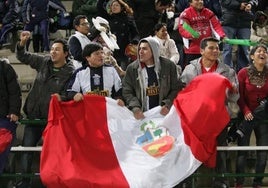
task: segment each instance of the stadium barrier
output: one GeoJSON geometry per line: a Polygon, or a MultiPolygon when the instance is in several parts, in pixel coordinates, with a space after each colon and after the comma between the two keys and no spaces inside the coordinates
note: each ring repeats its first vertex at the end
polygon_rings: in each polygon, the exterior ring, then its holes
{"type": "MultiPolygon", "coordinates": [[[[192,188],[196,188],[196,178],[208,178],[223,177],[227,178],[244,177],[268,177],[268,173],[246,173],[236,174],[235,172],[231,173],[203,173],[195,172],[190,176],[192,184],[192,188]]],[[[268,150],[268,146],[218,146],[216,151],[240,151],[238,150],[249,151],[268,150]]],[[[0,176],[0,180],[2,178],[9,177],[14,178],[23,177],[40,178],[40,173],[38,172],[24,174],[15,172],[16,173],[4,173],[0,176]]],[[[26,152],[24,151],[31,152],[41,152],[42,150],[42,146],[29,147],[17,146],[13,146],[11,149],[12,152],[26,152]]],[[[47,121],[47,120],[36,119],[34,120],[24,119],[20,121],[20,124],[43,125],[42,126],[46,125],[47,121]]]]}

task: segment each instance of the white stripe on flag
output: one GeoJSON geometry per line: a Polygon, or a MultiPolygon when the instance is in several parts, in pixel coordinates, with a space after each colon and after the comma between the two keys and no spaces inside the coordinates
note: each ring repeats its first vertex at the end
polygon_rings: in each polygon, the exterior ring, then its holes
{"type": "Polygon", "coordinates": [[[159,188],[166,188],[173,187],[193,173],[202,163],[196,159],[191,152],[189,146],[184,143],[184,135],[180,123],[180,119],[175,108],[172,106],[170,113],[165,117],[160,114],[160,106],[145,112],[145,119],[141,121],[135,120],[130,111],[125,108],[118,108],[118,106],[114,105],[115,101],[106,97],[107,105],[107,112],[109,131],[120,166],[131,188],[146,188],[150,187],[159,188]],[[149,120],[153,121],[158,125],[166,127],[171,135],[176,139],[172,149],[162,157],[153,157],[143,150],[139,145],[135,143],[137,137],[143,134],[140,130],[140,125],[149,120]]]}

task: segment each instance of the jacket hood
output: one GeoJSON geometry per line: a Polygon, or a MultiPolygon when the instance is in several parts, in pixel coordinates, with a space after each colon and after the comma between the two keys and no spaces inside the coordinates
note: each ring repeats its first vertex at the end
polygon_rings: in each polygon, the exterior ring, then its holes
{"type": "MultiPolygon", "coordinates": [[[[153,56],[156,70],[159,70],[160,66],[160,60],[159,62],[160,52],[160,45],[157,39],[153,37],[149,36],[151,37],[148,37],[144,38],[139,41],[138,46],[139,47],[142,42],[148,42],[149,45],[152,51],[153,56]]],[[[137,54],[138,59],[140,62],[140,58],[138,52],[139,54],[139,50],[138,49],[137,54]]]]}

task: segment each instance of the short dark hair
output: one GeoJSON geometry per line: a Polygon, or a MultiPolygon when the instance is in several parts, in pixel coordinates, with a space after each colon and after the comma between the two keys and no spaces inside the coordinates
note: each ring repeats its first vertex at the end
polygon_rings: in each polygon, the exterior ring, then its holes
{"type": "Polygon", "coordinates": [[[53,44],[57,43],[61,43],[63,47],[63,51],[66,52],[70,53],[69,52],[69,46],[67,40],[60,38],[59,39],[55,39],[53,42],[53,44]]]}
{"type": "Polygon", "coordinates": [[[103,46],[99,43],[95,42],[91,42],[85,46],[82,52],[82,54],[83,58],[84,58],[91,55],[92,53],[96,51],[104,49],[103,48],[103,46]]]}
{"type": "Polygon", "coordinates": [[[200,47],[201,49],[205,49],[209,41],[210,42],[217,42],[219,45],[219,40],[213,37],[210,37],[202,39],[200,43],[200,47]]]}
{"type": "Polygon", "coordinates": [[[85,15],[78,15],[74,18],[73,23],[73,27],[75,30],[75,26],[79,26],[80,24],[80,20],[83,19],[87,19],[87,16],[85,15]]]}
{"type": "Polygon", "coordinates": [[[166,26],[167,28],[167,24],[163,23],[157,23],[154,27],[154,32],[158,32],[162,27],[166,26]]]}
{"type": "Polygon", "coordinates": [[[165,6],[170,5],[172,4],[173,0],[157,0],[157,3],[160,3],[161,6],[165,6]]]}

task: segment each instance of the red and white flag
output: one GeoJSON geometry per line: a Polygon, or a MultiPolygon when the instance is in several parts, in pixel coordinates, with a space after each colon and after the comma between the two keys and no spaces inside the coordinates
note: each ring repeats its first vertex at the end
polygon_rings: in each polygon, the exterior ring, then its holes
{"type": "Polygon", "coordinates": [[[155,188],[168,188],[174,186],[189,176],[203,163],[211,167],[215,166],[216,148],[216,137],[228,123],[229,117],[225,104],[226,89],[231,87],[230,82],[225,78],[217,74],[207,74],[197,77],[178,95],[168,115],[164,117],[160,113],[160,106],[145,112],[145,120],[135,120],[132,113],[125,107],[119,107],[113,99],[95,96],[85,96],[82,102],[58,102],[54,96],[50,104],[48,123],[43,135],[44,140],[41,158],[40,170],[42,182],[49,188],[75,188],[79,187],[88,188],[108,187],[155,188]]]}

